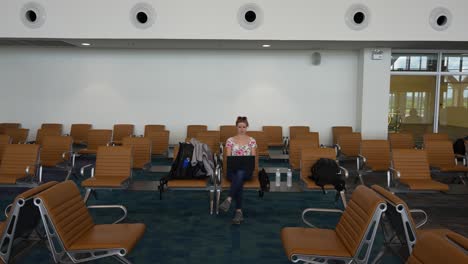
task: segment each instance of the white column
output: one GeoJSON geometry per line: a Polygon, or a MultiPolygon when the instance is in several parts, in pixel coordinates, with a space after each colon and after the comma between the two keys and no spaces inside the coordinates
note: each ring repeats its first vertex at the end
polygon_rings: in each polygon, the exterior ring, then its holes
{"type": "Polygon", "coordinates": [[[388,112],[390,81],[391,49],[387,48],[377,48],[383,52],[381,57],[373,55],[375,49],[367,48],[360,51],[358,63],[358,87],[357,118],[358,126],[356,130],[362,132],[362,139],[387,139],[388,112]]]}

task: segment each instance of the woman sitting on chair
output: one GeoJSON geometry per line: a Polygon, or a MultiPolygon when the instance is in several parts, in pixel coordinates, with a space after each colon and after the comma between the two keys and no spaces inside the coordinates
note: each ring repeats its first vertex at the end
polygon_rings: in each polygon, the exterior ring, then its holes
{"type": "MultiPolygon", "coordinates": [[[[237,135],[228,139],[227,140],[225,149],[227,156],[255,156],[257,145],[255,139],[246,134],[249,124],[246,117],[239,116],[236,121],[237,135]]],[[[228,171],[227,177],[231,181],[231,185],[229,195],[225,201],[220,205],[220,209],[227,212],[229,209],[233,198],[236,202],[236,208],[235,215],[233,219],[233,224],[239,224],[243,221],[242,204],[242,197],[244,181],[252,179],[252,172],[241,169],[238,169],[234,171],[228,171]]]]}

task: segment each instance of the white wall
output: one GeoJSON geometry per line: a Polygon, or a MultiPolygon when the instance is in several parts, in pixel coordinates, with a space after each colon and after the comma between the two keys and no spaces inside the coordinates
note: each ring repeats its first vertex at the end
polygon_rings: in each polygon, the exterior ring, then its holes
{"type": "Polygon", "coordinates": [[[210,129],[218,129],[219,125],[232,124],[238,115],[248,115],[252,130],[261,129],[261,125],[282,125],[285,135],[289,125],[309,125],[312,131],[320,132],[321,143],[331,144],[331,126],[336,125],[350,125],[356,127],[357,62],[358,51],[322,51],[322,64],[316,67],[311,64],[311,51],[240,51],[218,50],[114,50],[53,48],[0,48],[0,122],[17,121],[31,129],[30,137],[34,136],[36,129],[44,122],[62,122],[68,132],[71,123],[90,122],[97,128],[111,128],[114,123],[132,123],[136,125],[137,133],[141,133],[145,124],[165,124],[171,132],[171,143],[185,138],[187,124],[207,124],[210,129]]]}
{"type": "Polygon", "coordinates": [[[320,1],[316,0],[231,0],[227,1],[213,0],[94,0],[38,0],[45,8],[46,20],[43,26],[37,29],[30,29],[24,26],[20,19],[22,6],[31,0],[0,0],[0,38],[57,38],[140,39],[250,39],[273,40],[318,40],[397,41],[468,41],[468,32],[466,28],[468,17],[465,12],[468,8],[468,0],[395,0],[389,1],[361,0],[357,1],[341,0],[320,1]],[[256,30],[247,30],[238,25],[237,18],[238,9],[245,3],[255,3],[263,9],[265,23],[256,30]],[[130,20],[130,11],[137,2],[144,2],[152,5],[157,13],[155,23],[150,29],[142,30],[134,27],[130,20]],[[345,14],[350,6],[355,3],[361,3],[367,6],[370,11],[370,25],[360,32],[349,29],[345,23],[345,14]],[[431,10],[440,6],[448,8],[453,16],[452,25],[446,31],[440,32],[433,29],[428,23],[431,10]]]}

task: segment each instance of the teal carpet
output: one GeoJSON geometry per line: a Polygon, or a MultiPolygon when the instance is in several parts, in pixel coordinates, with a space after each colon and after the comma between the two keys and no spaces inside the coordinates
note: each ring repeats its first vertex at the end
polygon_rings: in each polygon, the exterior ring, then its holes
{"type": "MultiPolygon", "coordinates": [[[[232,212],[226,214],[214,215],[209,215],[208,192],[204,191],[169,191],[165,193],[163,200],[159,200],[159,194],[155,192],[115,191],[98,191],[97,199],[91,197],[90,204],[122,204],[128,208],[128,218],[123,222],[130,223],[142,222],[146,224],[147,228],[143,238],[127,258],[134,263],[159,263],[163,264],[202,263],[270,263],[286,264],[290,263],[284,253],[280,237],[281,228],[289,226],[306,226],[302,223],[301,216],[302,211],[308,207],[331,208],[342,208],[341,202],[335,202],[335,196],[333,192],[325,195],[320,192],[286,193],[266,193],[263,198],[259,198],[257,192],[247,190],[244,194],[244,216],[245,220],[239,227],[231,224],[232,212]]],[[[52,259],[44,245],[38,245],[19,259],[17,263],[52,263],[52,259]]],[[[319,228],[334,228],[340,216],[336,214],[320,214],[313,217],[313,221],[319,228]]],[[[96,223],[110,223],[119,217],[119,211],[101,210],[92,213],[96,223]]],[[[5,207],[20,190],[12,190],[6,189],[0,196],[0,206],[5,207]]],[[[143,176],[136,175],[136,180],[141,177],[145,179],[152,178],[157,179],[160,175],[147,174],[143,176]]],[[[103,259],[95,263],[118,263],[113,259],[103,259]]],[[[60,175],[50,173],[45,179],[60,179],[60,175]]],[[[388,256],[383,263],[397,263],[392,256],[388,256]]],[[[154,162],[160,165],[166,165],[167,161],[161,160],[154,162]]],[[[228,192],[223,192],[223,199],[228,192]]],[[[90,161],[79,161],[84,164],[90,161]]],[[[265,162],[265,166],[270,165],[265,162]]]]}

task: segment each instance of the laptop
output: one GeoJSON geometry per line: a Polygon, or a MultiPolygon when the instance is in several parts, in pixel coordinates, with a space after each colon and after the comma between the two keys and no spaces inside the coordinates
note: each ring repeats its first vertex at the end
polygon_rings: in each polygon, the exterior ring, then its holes
{"type": "Polygon", "coordinates": [[[248,172],[253,172],[255,168],[255,156],[227,156],[227,170],[230,171],[240,170],[240,169],[244,170],[248,172]]]}

